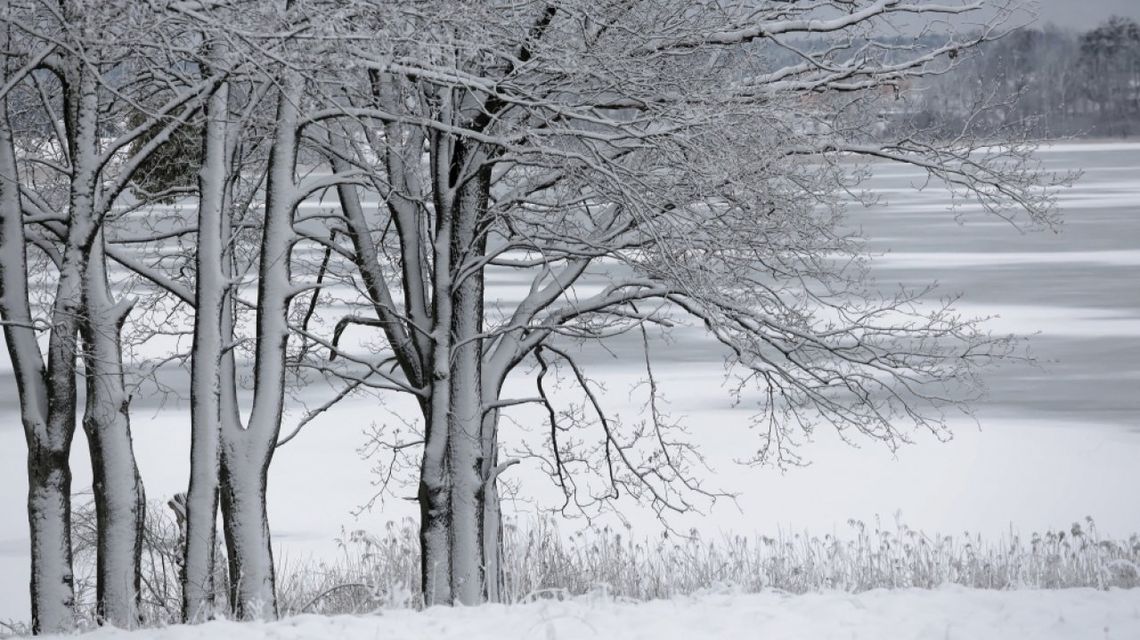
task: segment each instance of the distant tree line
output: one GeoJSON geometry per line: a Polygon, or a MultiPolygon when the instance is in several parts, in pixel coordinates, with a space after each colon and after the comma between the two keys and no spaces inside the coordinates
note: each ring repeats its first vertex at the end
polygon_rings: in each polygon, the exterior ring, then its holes
{"type": "Polygon", "coordinates": [[[909,105],[899,110],[912,125],[948,132],[992,130],[994,126],[1026,129],[1035,136],[1127,137],[1140,133],[1140,26],[1133,19],[1114,17],[1095,28],[1081,34],[1051,26],[1041,29],[1021,29],[985,44],[951,71],[907,93],[909,105]]]}

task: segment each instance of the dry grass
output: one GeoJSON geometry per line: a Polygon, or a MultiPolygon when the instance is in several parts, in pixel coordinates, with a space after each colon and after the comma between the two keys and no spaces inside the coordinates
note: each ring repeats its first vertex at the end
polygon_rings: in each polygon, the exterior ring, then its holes
{"type": "MultiPolygon", "coordinates": [[[[1020,536],[1014,533],[989,541],[976,534],[927,535],[896,521],[888,526],[851,521],[846,536],[795,534],[701,538],[695,531],[688,536],[637,537],[628,529],[597,528],[571,534],[562,533],[555,518],[547,517],[505,526],[505,596],[511,602],[602,592],[619,599],[648,600],[712,590],[805,592],[827,590],[856,592],[879,588],[934,588],[948,583],[983,589],[1140,588],[1140,534],[1123,540],[1101,539],[1091,518],[1066,530],[1020,536]]],[[[278,565],[279,604],[283,615],[306,613],[330,614],[365,613],[388,608],[420,608],[418,531],[413,520],[403,520],[378,533],[346,530],[338,541],[339,556],[323,562],[295,563],[284,557],[278,565]]],[[[168,509],[153,505],[148,512],[148,527],[143,558],[143,612],[147,626],[177,622],[181,595],[178,582],[179,532],[168,509]]],[[[85,620],[94,621],[94,513],[89,504],[76,507],[75,546],[77,602],[85,620]]],[[[0,636],[28,631],[23,624],[0,622],[0,636]]],[[[225,574],[220,572],[218,585],[225,585],[225,574]]]]}
{"type": "MultiPolygon", "coordinates": [[[[1051,531],[1024,537],[1013,534],[990,542],[973,533],[954,536],[926,535],[897,522],[888,527],[851,520],[848,538],[802,534],[704,539],[694,533],[688,537],[666,536],[650,540],[605,527],[563,536],[553,518],[543,518],[523,526],[508,525],[504,533],[506,596],[510,602],[604,591],[616,598],[647,600],[714,589],[745,591],[778,590],[794,593],[824,590],[856,592],[879,588],[934,588],[948,583],[983,589],[1140,588],[1140,535],[1124,540],[1101,539],[1091,518],[1064,531],[1051,531]]],[[[283,612],[350,613],[419,605],[414,589],[418,581],[418,542],[414,522],[407,520],[376,536],[356,530],[340,540],[341,556],[336,562],[291,568],[281,586],[283,612]]]]}

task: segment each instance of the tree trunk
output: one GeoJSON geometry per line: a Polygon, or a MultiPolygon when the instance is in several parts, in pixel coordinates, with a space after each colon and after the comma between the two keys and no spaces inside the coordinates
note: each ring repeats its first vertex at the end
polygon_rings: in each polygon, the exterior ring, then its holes
{"type": "MultiPolygon", "coordinates": [[[[462,274],[462,280],[453,283],[454,313],[452,324],[452,378],[448,443],[449,458],[451,523],[450,550],[452,599],[456,603],[467,605],[481,604],[485,599],[484,516],[484,500],[482,426],[482,367],[483,279],[481,267],[462,274]]],[[[486,208],[489,177],[485,171],[475,167],[474,175],[459,187],[453,213],[455,220],[452,238],[452,253],[457,267],[452,270],[458,276],[461,271],[483,257],[485,240],[479,230],[486,208]]],[[[460,154],[460,163],[467,154],[460,154]]]]}
{"type": "Polygon", "coordinates": [[[29,440],[28,472],[29,484],[28,507],[32,555],[32,576],[31,585],[33,630],[37,633],[70,631],[75,625],[70,510],[71,472],[68,461],[76,424],[76,357],[81,313],[82,279],[85,258],[81,248],[73,246],[64,254],[52,317],[53,327],[48,348],[47,393],[48,416],[44,433],[33,433],[29,440]]]}
{"type": "MultiPolygon", "coordinates": [[[[482,420],[482,454],[483,465],[480,476],[482,483],[482,533],[485,597],[487,602],[504,602],[504,579],[502,563],[502,514],[499,494],[497,488],[498,465],[497,446],[497,425],[499,417],[499,410],[490,410],[482,420]]],[[[489,399],[484,395],[484,403],[489,399]]],[[[497,394],[491,401],[498,399],[497,394]]]]}
{"type": "Polygon", "coordinates": [[[97,616],[99,620],[123,628],[131,628],[139,625],[139,588],[142,541],[146,508],[144,491],[133,451],[128,407],[130,398],[125,391],[120,338],[122,325],[131,305],[112,301],[106,276],[101,232],[96,238],[88,262],[85,283],[85,319],[82,330],[86,347],[85,357],[87,392],[83,426],[88,438],[93,472],[93,485],[97,522],[97,616]]]}
{"type": "Polygon", "coordinates": [[[492,356],[484,358],[482,376],[482,402],[485,412],[482,421],[481,443],[483,460],[481,475],[483,486],[483,554],[485,569],[485,582],[486,598],[488,602],[504,602],[505,577],[503,571],[503,532],[501,502],[497,487],[497,478],[510,463],[500,466],[498,451],[498,428],[500,413],[498,408],[486,410],[500,400],[503,386],[508,369],[492,356]]]}
{"type": "MultiPolygon", "coordinates": [[[[451,586],[449,552],[450,517],[447,448],[451,379],[449,322],[451,315],[450,295],[439,293],[439,285],[445,285],[450,276],[437,274],[431,379],[431,393],[425,418],[425,440],[418,495],[421,514],[420,531],[421,553],[421,583],[425,606],[451,603],[451,586]],[[439,322],[446,317],[447,323],[439,322]]],[[[437,250],[437,269],[441,257],[437,250]]]]}
{"type": "Polygon", "coordinates": [[[31,582],[32,624],[33,633],[65,633],[75,629],[74,597],[70,521],[71,472],[68,463],[70,444],[62,448],[36,442],[29,443],[28,468],[28,510],[30,530],[32,563],[31,582]]]}
{"type": "Polygon", "coordinates": [[[259,461],[248,456],[248,447],[234,447],[228,442],[222,447],[221,462],[221,499],[230,576],[230,599],[235,617],[241,620],[274,620],[278,615],[275,587],[275,573],[266,505],[267,472],[271,455],[259,461]]]}
{"type": "Polygon", "coordinates": [[[70,538],[70,498],[71,476],[68,459],[76,425],[76,375],[79,333],[83,324],[83,299],[89,253],[99,229],[94,212],[100,162],[97,153],[98,144],[99,88],[95,74],[82,64],[65,69],[65,90],[71,107],[65,115],[68,122],[68,148],[72,170],[68,207],[68,222],[51,318],[52,326],[47,355],[47,395],[48,417],[45,437],[29,443],[29,476],[29,515],[32,533],[32,564],[33,628],[38,632],[68,630],[74,627],[74,595],[70,538]],[[47,539],[37,541],[38,534],[47,539]]]}
{"type": "Polygon", "coordinates": [[[191,472],[187,494],[186,538],[182,582],[183,593],[182,614],[185,622],[197,622],[212,618],[215,605],[216,527],[218,504],[219,449],[223,416],[222,404],[223,362],[226,352],[226,318],[227,256],[224,247],[230,226],[226,224],[228,156],[227,149],[228,85],[223,82],[211,97],[207,107],[207,123],[199,177],[199,244],[196,259],[195,323],[191,365],[191,472]]]}
{"type": "MultiPolygon", "coordinates": [[[[68,303],[53,315],[51,354],[51,394],[30,311],[25,239],[17,165],[6,97],[0,97],[0,268],[0,313],[3,317],[5,337],[16,379],[27,448],[28,496],[27,502],[31,548],[31,571],[30,590],[33,633],[69,632],[75,628],[70,512],[71,473],[68,460],[75,423],[75,391],[74,364],[76,324],[80,308],[79,272],[74,264],[80,253],[74,250],[66,253],[70,261],[61,272],[58,293],[69,295],[68,303]]],[[[7,62],[1,65],[0,78],[7,79],[7,62]]],[[[0,30],[0,35],[6,47],[8,30],[0,30]]]]}
{"type": "MultiPolygon", "coordinates": [[[[439,440],[447,441],[438,435],[426,441],[424,458],[422,463],[418,494],[420,509],[421,583],[425,606],[451,604],[451,588],[449,554],[449,514],[446,457],[445,453],[439,451],[439,440]]],[[[447,393],[433,393],[432,404],[442,404],[446,407],[447,393]]],[[[446,413],[446,409],[440,412],[433,409],[432,414],[446,413]]],[[[436,431],[446,431],[446,418],[442,428],[436,431]]],[[[432,426],[429,420],[427,430],[432,432],[432,426]]],[[[443,384],[434,386],[438,388],[447,385],[443,384]]]]}
{"type": "MultiPolygon", "coordinates": [[[[287,363],[286,351],[289,334],[288,311],[294,292],[291,279],[291,256],[294,240],[293,221],[297,196],[295,179],[300,105],[304,81],[292,71],[285,73],[277,104],[274,137],[267,171],[265,212],[259,256],[253,401],[248,424],[243,430],[236,420],[226,420],[228,402],[223,397],[221,439],[221,503],[230,571],[231,606],[237,618],[271,620],[277,617],[274,568],[266,505],[268,467],[277,443],[283,413],[287,363]]],[[[223,364],[223,379],[233,371],[223,364]]]]}
{"type": "MultiPolygon", "coordinates": [[[[483,499],[481,429],[481,396],[479,388],[479,368],[478,340],[457,347],[452,373],[451,412],[449,424],[448,449],[450,484],[450,573],[453,602],[466,605],[481,604],[484,599],[483,499]]],[[[475,319],[470,317],[470,302],[461,297],[456,308],[457,344],[459,336],[469,336],[475,319]]]]}
{"type": "MultiPolygon", "coordinates": [[[[425,606],[450,604],[452,600],[449,551],[450,510],[449,495],[448,449],[451,378],[452,269],[452,218],[447,194],[436,188],[436,226],[433,244],[431,365],[430,370],[430,396],[426,402],[425,440],[418,496],[421,513],[420,531],[421,551],[421,582],[425,606]]],[[[432,140],[433,175],[438,181],[448,143],[443,135],[434,134],[432,140]]],[[[448,175],[445,167],[441,175],[448,175]]]]}

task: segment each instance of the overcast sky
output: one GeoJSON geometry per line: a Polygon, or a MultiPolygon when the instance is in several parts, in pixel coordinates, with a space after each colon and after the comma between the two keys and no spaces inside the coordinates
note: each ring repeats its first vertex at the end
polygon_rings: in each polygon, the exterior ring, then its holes
{"type": "Polygon", "coordinates": [[[1052,22],[1059,26],[1077,29],[1085,29],[1096,25],[1113,15],[1119,15],[1140,19],[1140,0],[1039,0],[1041,7],[1041,23],[1052,22]]]}

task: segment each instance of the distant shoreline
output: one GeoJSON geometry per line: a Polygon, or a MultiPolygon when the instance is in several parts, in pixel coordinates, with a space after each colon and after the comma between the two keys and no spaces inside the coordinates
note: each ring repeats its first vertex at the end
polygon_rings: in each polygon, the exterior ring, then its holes
{"type": "Polygon", "coordinates": [[[1140,137],[1132,138],[1115,138],[1092,137],[1088,138],[1064,138],[1038,141],[1040,147],[1037,152],[1056,152],[1076,149],[1090,151],[1140,150],[1140,137]]]}

